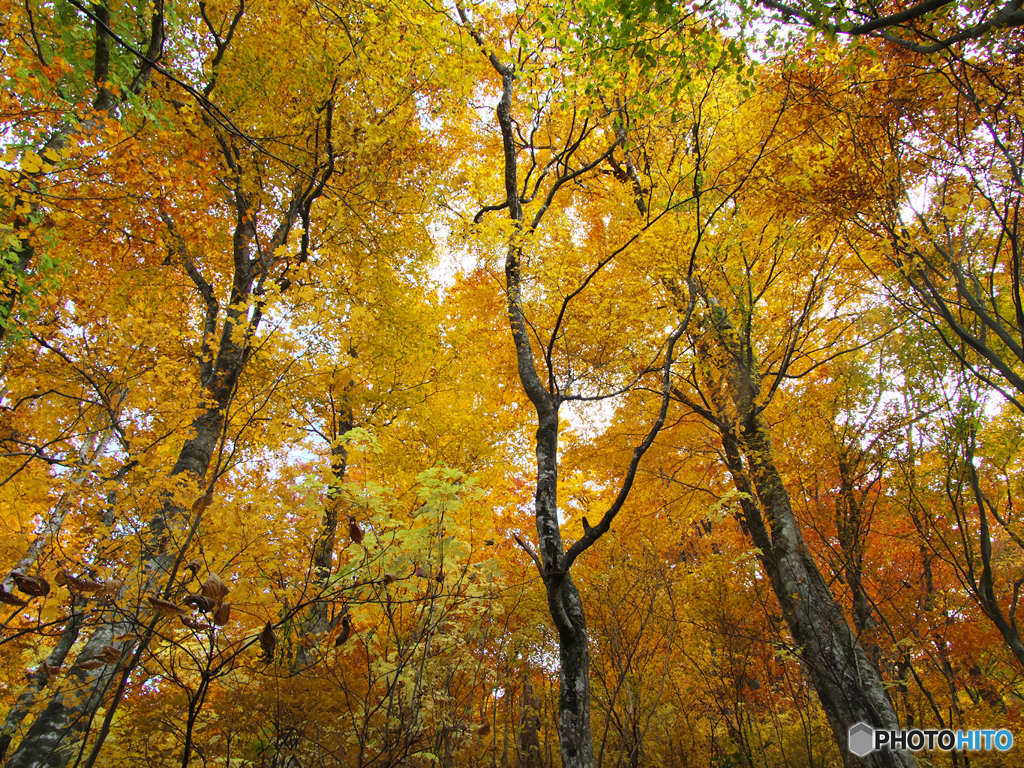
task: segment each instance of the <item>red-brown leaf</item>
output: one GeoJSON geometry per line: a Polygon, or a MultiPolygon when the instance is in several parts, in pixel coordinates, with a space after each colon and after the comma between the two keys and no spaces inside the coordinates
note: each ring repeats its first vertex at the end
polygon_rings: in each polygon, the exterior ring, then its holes
{"type": "Polygon", "coordinates": [[[48,594],[50,590],[50,586],[48,582],[40,576],[34,575],[26,575],[18,573],[12,573],[11,577],[19,590],[31,596],[44,596],[48,594]]]}
{"type": "Polygon", "coordinates": [[[265,660],[272,662],[277,643],[277,639],[273,627],[269,621],[266,624],[259,637],[260,646],[263,651],[265,660]]]}
{"type": "Polygon", "coordinates": [[[209,599],[218,604],[228,595],[229,589],[220,577],[215,572],[210,572],[206,580],[202,586],[202,594],[209,599]]]}

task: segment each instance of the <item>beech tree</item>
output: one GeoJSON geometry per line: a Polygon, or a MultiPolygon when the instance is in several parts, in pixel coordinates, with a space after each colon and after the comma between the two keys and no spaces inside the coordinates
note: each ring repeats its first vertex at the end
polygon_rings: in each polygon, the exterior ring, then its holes
{"type": "MultiPolygon", "coordinates": [[[[561,101],[554,91],[526,93],[527,105],[543,100],[521,117],[517,115],[517,81],[536,87],[560,88],[558,83],[542,83],[539,65],[547,55],[542,37],[537,51],[505,49],[504,41],[491,41],[475,20],[460,6],[459,18],[501,82],[496,113],[500,137],[497,177],[503,181],[497,203],[487,205],[473,217],[477,223],[490,211],[507,210],[511,228],[498,231],[505,240],[501,281],[520,385],[536,411],[536,490],[534,502],[537,536],[536,549],[520,538],[516,540],[534,562],[545,589],[549,611],[558,637],[560,686],[558,722],[563,765],[595,766],[591,726],[589,638],[583,604],[570,572],[575,561],[607,532],[629,495],[640,461],[664,424],[669,402],[669,384],[675,345],[690,320],[684,317],[660,346],[655,346],[644,371],[608,376],[587,353],[594,342],[570,337],[578,316],[593,313],[594,294],[616,272],[617,261],[663,215],[683,203],[677,195],[678,181],[660,194],[659,211],[652,211],[627,144],[632,130],[628,92],[601,94],[592,99],[561,101]],[[560,531],[558,497],[559,411],[565,402],[602,400],[633,387],[641,375],[660,370],[662,397],[650,428],[623,471],[619,493],[593,526],[583,517],[583,535],[567,548],[560,531]],[[613,183],[626,187],[630,223],[617,229],[622,242],[612,241],[592,257],[586,250],[580,259],[561,257],[561,264],[547,263],[542,226],[559,216],[561,228],[572,213],[566,202],[572,185],[596,185],[605,165],[611,170],[613,183]],[[533,300],[524,265],[536,259],[541,291],[561,298],[553,305],[533,300]],[[518,126],[531,125],[527,135],[518,126]]],[[[602,349],[615,340],[598,340],[597,358],[621,355],[614,347],[602,349]]],[[[528,28],[537,23],[525,15],[515,23],[528,28]]],[[[571,248],[570,242],[556,231],[557,243],[571,248]]],[[[601,209],[581,215],[601,217],[601,209]]],[[[664,172],[680,174],[680,169],[671,167],[664,172]]]]}

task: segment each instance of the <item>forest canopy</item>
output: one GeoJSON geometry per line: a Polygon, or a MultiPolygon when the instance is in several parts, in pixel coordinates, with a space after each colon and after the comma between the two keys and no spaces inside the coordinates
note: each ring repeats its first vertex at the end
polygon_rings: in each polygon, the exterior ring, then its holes
{"type": "Polygon", "coordinates": [[[342,0],[151,2],[0,0],[0,617],[0,754],[8,768],[158,766],[561,768],[1013,766],[1018,749],[855,752],[849,728],[1004,731],[1024,739],[1024,646],[1019,627],[1024,570],[1024,306],[1019,218],[1024,186],[1024,13],[1019,2],[820,3],[594,0],[549,4],[342,0]]]}

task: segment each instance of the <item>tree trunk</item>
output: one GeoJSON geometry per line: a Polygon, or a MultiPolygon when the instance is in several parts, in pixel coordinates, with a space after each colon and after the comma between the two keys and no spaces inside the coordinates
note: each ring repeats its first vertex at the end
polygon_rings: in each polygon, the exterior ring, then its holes
{"type": "Polygon", "coordinates": [[[739,522],[758,550],[760,562],[768,575],[801,658],[825,712],[847,768],[914,768],[918,764],[911,753],[885,750],[859,759],[848,750],[848,729],[860,721],[879,729],[899,729],[898,719],[878,671],[865,652],[807,548],[786,489],[776,465],[763,413],[766,404],[757,402],[762,390],[757,358],[749,342],[750,334],[737,332],[728,313],[705,288],[693,280],[690,292],[701,296],[710,313],[705,333],[693,340],[706,371],[717,371],[717,379],[712,381],[706,372],[703,383],[709,394],[702,400],[714,410],[690,403],[695,410],[716,426],[722,439],[726,461],[736,489],[741,493],[739,522]]]}
{"type": "MultiPolygon", "coordinates": [[[[330,433],[334,439],[331,448],[331,477],[322,524],[313,548],[312,565],[313,571],[312,592],[318,598],[327,587],[333,567],[333,555],[336,544],[339,520],[344,501],[342,490],[348,465],[348,451],[341,438],[354,427],[354,418],[349,399],[353,386],[351,382],[345,389],[339,414],[334,415],[330,433]]],[[[332,627],[328,617],[328,604],[317,600],[310,608],[299,629],[300,636],[306,637],[330,631],[332,627]]],[[[311,666],[316,661],[310,649],[299,642],[295,656],[296,668],[300,670],[311,666]]]]}
{"type": "Polygon", "coordinates": [[[850,726],[862,721],[877,728],[898,729],[899,723],[880,677],[848,623],[840,605],[836,602],[807,548],[790,505],[790,501],[774,463],[764,424],[759,417],[752,417],[743,431],[743,450],[733,434],[723,434],[729,466],[736,488],[750,497],[741,500],[741,525],[761,551],[760,560],[768,575],[799,653],[840,747],[844,763],[847,767],[908,768],[917,764],[912,754],[892,751],[874,752],[861,760],[848,751],[847,737],[850,726]]]}
{"type": "Polygon", "coordinates": [[[536,696],[533,687],[528,678],[524,681],[521,702],[518,730],[519,764],[520,768],[542,768],[543,764],[540,744],[538,734],[541,725],[540,714],[540,702],[536,696]]]}

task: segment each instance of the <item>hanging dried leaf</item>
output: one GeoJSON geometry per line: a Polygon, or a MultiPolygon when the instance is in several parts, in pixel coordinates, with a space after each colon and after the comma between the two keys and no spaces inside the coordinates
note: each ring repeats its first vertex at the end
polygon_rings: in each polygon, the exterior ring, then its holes
{"type": "Polygon", "coordinates": [[[230,621],[231,609],[231,604],[224,603],[219,606],[214,615],[213,620],[215,625],[223,627],[230,621]]]}
{"type": "Polygon", "coordinates": [[[486,546],[493,546],[496,540],[492,539],[487,539],[483,541],[486,546]]]}
{"type": "Polygon", "coordinates": [[[48,582],[40,576],[34,575],[26,575],[18,573],[12,573],[11,577],[19,590],[32,596],[46,596],[50,590],[50,586],[48,582]]]}
{"type": "Polygon", "coordinates": [[[342,620],[341,630],[336,639],[334,645],[338,647],[344,644],[349,639],[352,630],[350,617],[346,614],[342,620]]]}
{"type": "Polygon", "coordinates": [[[229,594],[229,589],[220,577],[215,572],[210,572],[206,580],[202,586],[202,594],[216,604],[218,604],[229,594]]]}
{"type": "Polygon", "coordinates": [[[414,571],[414,575],[421,578],[427,578],[430,576],[425,569],[421,565],[417,564],[414,571]]]}
{"type": "Polygon", "coordinates": [[[86,661],[80,662],[74,666],[84,670],[94,670],[106,666],[106,662],[96,659],[92,659],[86,661]]]}
{"type": "Polygon", "coordinates": [[[116,596],[124,586],[124,581],[117,579],[106,579],[102,584],[99,594],[105,596],[116,596]]]}
{"type": "Polygon", "coordinates": [[[196,631],[205,631],[214,629],[213,625],[205,622],[199,622],[187,616],[181,616],[180,619],[185,626],[196,631]]]}
{"type": "Polygon", "coordinates": [[[196,578],[200,569],[202,568],[203,564],[202,560],[199,558],[194,558],[185,565],[183,569],[190,571],[191,575],[191,578],[196,578]]]}
{"type": "MultiPolygon", "coordinates": [[[[57,574],[55,581],[58,585],[66,586],[73,591],[82,592],[99,592],[103,591],[105,587],[104,583],[86,577],[80,578],[76,577],[65,569],[61,569],[57,574]]],[[[123,586],[123,582],[116,580],[110,580],[117,585],[117,589],[123,586]]]]}
{"type": "Polygon", "coordinates": [[[28,602],[20,598],[0,587],[0,602],[17,607],[26,607],[28,602]]]}
{"type": "Polygon", "coordinates": [[[393,583],[397,580],[396,574],[389,572],[384,574],[378,582],[384,585],[389,585],[393,583]]]}
{"type": "Polygon", "coordinates": [[[480,736],[485,736],[489,733],[491,728],[490,723],[483,723],[477,730],[477,734],[480,736]]]}
{"type": "Polygon", "coordinates": [[[172,617],[177,616],[186,612],[184,608],[173,603],[156,597],[151,596],[147,599],[160,615],[167,617],[172,617]]]}
{"type": "Polygon", "coordinates": [[[209,598],[203,595],[190,595],[183,599],[183,603],[203,613],[207,613],[215,608],[215,602],[209,598]]]}
{"type": "Polygon", "coordinates": [[[358,523],[356,521],[354,517],[349,516],[349,521],[348,528],[350,537],[353,543],[361,545],[364,539],[364,534],[358,523]]]}
{"type": "Polygon", "coordinates": [[[444,570],[440,570],[435,576],[435,581],[439,583],[443,583],[445,576],[444,570]]]}
{"type": "Polygon", "coordinates": [[[269,621],[266,624],[259,637],[260,646],[264,654],[264,660],[272,662],[277,643],[277,639],[273,627],[269,621]]]}
{"type": "Polygon", "coordinates": [[[101,592],[105,584],[102,582],[88,578],[80,578],[75,580],[74,586],[80,591],[85,592],[101,592]]]}
{"type": "Polygon", "coordinates": [[[100,659],[109,664],[118,664],[121,660],[121,653],[119,649],[111,645],[106,645],[97,658],[100,659]]]}

